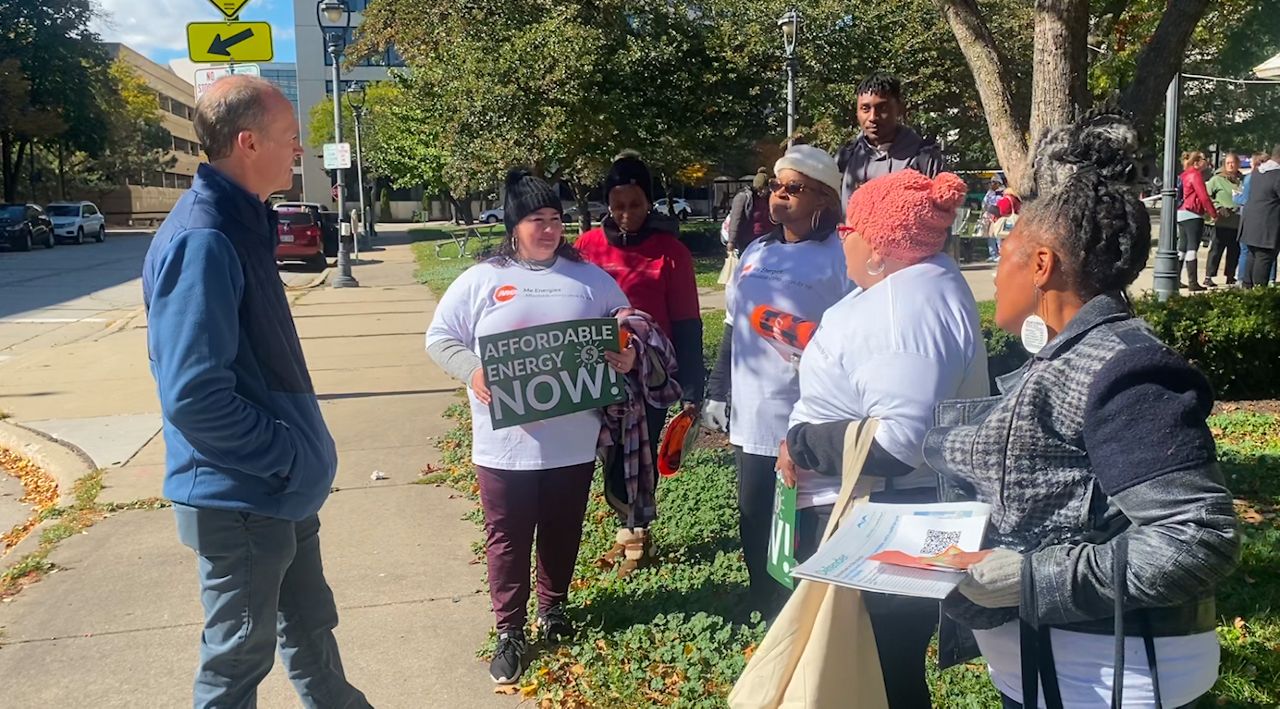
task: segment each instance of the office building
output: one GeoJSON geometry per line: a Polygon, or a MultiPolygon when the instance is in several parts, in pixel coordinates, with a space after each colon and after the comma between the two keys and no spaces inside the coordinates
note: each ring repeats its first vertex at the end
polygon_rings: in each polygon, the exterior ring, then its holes
{"type": "MultiPolygon", "coordinates": [[[[295,31],[297,59],[297,91],[303,133],[302,142],[307,149],[302,162],[302,186],[304,197],[307,201],[319,202],[332,207],[335,203],[330,194],[333,181],[329,173],[324,170],[321,150],[310,148],[307,119],[314,105],[332,101],[332,66],[322,31],[317,22],[316,0],[294,0],[295,31]]],[[[353,81],[361,81],[370,83],[387,79],[391,68],[404,67],[404,61],[393,48],[365,60],[351,68],[344,67],[341,73],[341,90],[345,91],[353,81]]],[[[359,27],[369,0],[345,0],[352,13],[348,45],[358,36],[359,27]]],[[[354,126],[344,126],[344,142],[354,143],[354,126]]],[[[356,190],[348,188],[348,199],[356,199],[356,190]]],[[[346,181],[349,186],[355,182],[354,170],[346,181]]]]}
{"type": "Polygon", "coordinates": [[[112,56],[129,64],[150,88],[156,92],[161,112],[161,121],[164,128],[170,134],[171,148],[169,155],[174,161],[173,165],[162,171],[144,173],[97,199],[100,208],[112,223],[148,224],[163,220],[184,189],[190,187],[201,158],[192,120],[194,115],[194,86],[170,70],[123,44],[109,43],[105,46],[112,56]]]}

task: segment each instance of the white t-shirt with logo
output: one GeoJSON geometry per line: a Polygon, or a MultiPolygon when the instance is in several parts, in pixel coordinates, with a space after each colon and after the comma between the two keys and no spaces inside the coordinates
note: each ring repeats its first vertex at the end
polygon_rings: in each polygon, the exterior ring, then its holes
{"type": "MultiPolygon", "coordinates": [[[[488,261],[471,267],[449,286],[437,307],[426,335],[426,346],[450,337],[463,343],[479,355],[478,338],[522,328],[587,318],[607,317],[630,304],[613,278],[595,265],[558,258],[552,267],[537,271],[514,263],[502,267],[488,261]]],[[[489,411],[467,388],[471,405],[473,441],[472,460],[475,465],[506,470],[543,470],[585,463],[594,460],[601,421],[599,410],[580,412],[494,431],[489,411]]]]}
{"type": "Polygon", "coordinates": [[[852,290],[854,284],[848,279],[841,242],[834,233],[824,240],[789,243],[768,237],[756,240],[743,253],[726,297],[726,321],[733,329],[731,386],[732,394],[730,441],[748,454],[775,457],[788,429],[788,420],[800,393],[796,363],[753,329],[751,323],[752,313],[762,305],[814,322],[820,321],[825,311],[852,290]]]}
{"type": "MultiPolygon", "coordinates": [[[[882,448],[902,462],[915,467],[923,463],[922,441],[932,424],[936,405],[945,399],[985,397],[989,389],[985,351],[975,299],[959,268],[949,256],[939,254],[897,272],[870,289],[855,291],[828,311],[804,353],[799,370],[800,399],[790,418],[789,425],[878,418],[879,424],[875,438],[882,448]]],[[[797,506],[801,508],[833,504],[838,499],[841,477],[797,470],[797,506]]],[[[896,489],[937,486],[937,474],[926,468],[894,480],[896,489]]],[[[870,492],[883,488],[884,478],[864,477],[870,492]]]]}

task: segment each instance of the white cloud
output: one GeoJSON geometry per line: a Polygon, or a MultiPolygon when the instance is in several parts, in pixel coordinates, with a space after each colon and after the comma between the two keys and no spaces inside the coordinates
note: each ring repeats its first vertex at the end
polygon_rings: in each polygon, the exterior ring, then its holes
{"type": "Polygon", "coordinates": [[[206,0],[147,0],[143,2],[136,0],[98,0],[97,4],[101,14],[93,23],[93,29],[99,33],[105,41],[120,42],[144,54],[154,50],[183,50],[186,46],[186,23],[196,21],[208,21],[221,19],[221,14],[206,0]]]}

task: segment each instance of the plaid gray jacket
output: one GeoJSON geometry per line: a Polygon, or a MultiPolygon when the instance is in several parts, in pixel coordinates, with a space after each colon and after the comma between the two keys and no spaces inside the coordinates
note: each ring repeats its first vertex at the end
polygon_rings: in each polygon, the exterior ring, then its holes
{"type": "MultiPolygon", "coordinates": [[[[1095,628],[1108,634],[1114,613],[1112,572],[1117,538],[1124,534],[1129,548],[1124,606],[1130,609],[1180,609],[1156,633],[1175,636],[1213,628],[1213,588],[1237,565],[1238,541],[1232,500],[1217,465],[1214,443],[1205,421],[1212,407],[1212,393],[1205,377],[1152,334],[1118,293],[1093,298],[1055,339],[1018,371],[999,380],[1002,397],[943,403],[936,414],[939,426],[926,434],[925,461],[942,475],[945,487],[993,506],[986,545],[1032,554],[1033,577],[1021,581],[1035,584],[1037,609],[1022,609],[1022,616],[1038,624],[1095,628]]],[[[955,594],[944,604],[948,615],[970,629],[992,628],[1019,617],[1019,609],[984,609],[955,594]]]]}

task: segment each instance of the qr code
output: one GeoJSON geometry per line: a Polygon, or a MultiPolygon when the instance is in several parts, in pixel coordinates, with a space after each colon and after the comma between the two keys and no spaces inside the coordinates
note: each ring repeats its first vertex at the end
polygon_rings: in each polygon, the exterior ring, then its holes
{"type": "Polygon", "coordinates": [[[920,552],[921,556],[933,556],[943,552],[960,541],[961,535],[961,531],[948,531],[929,529],[926,533],[926,537],[920,552]]]}

